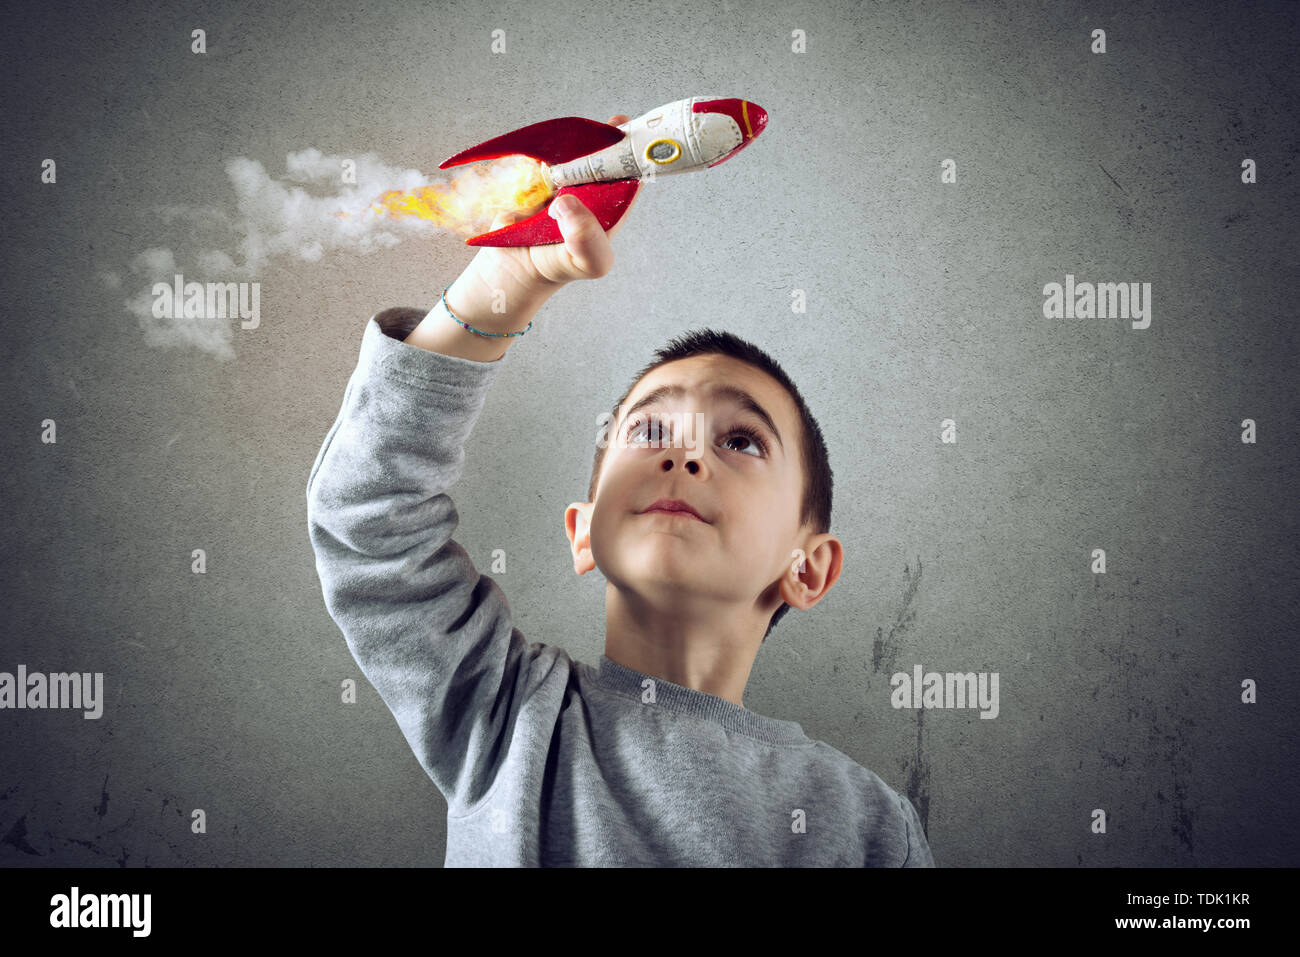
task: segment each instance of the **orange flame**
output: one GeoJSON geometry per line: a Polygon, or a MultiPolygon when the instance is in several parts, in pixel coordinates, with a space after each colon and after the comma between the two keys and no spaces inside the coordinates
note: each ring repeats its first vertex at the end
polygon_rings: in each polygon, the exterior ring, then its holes
{"type": "Polygon", "coordinates": [[[514,155],[469,167],[449,184],[434,184],[411,191],[390,190],[379,197],[370,207],[371,211],[391,218],[418,217],[454,231],[467,238],[489,230],[496,215],[503,211],[520,211],[526,215],[536,211],[550,198],[551,192],[542,176],[540,163],[528,157],[514,155]]]}

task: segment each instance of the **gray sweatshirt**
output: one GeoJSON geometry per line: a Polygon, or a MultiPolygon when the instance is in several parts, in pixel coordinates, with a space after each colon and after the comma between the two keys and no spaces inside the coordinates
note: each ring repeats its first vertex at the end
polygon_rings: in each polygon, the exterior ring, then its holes
{"type": "Polygon", "coordinates": [[[416,309],[387,309],[366,322],[358,363],[307,482],[309,532],[326,606],[365,676],[380,694],[419,761],[448,803],[446,866],[934,866],[916,809],[872,772],[831,746],[808,738],[797,723],[765,717],[724,699],[627,668],[602,655],[598,667],[574,660],[557,645],[526,641],[497,582],[478,571],[453,537],[460,517],[448,491],[462,475],[466,440],[506,359],[488,363],[443,355],[402,342],[425,314],[416,309]]]}

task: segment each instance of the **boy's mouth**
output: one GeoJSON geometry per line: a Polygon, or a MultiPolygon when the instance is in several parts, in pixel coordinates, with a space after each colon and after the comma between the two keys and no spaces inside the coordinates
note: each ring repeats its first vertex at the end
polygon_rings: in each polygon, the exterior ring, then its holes
{"type": "Polygon", "coordinates": [[[641,514],[652,512],[663,512],[681,515],[685,517],[691,516],[703,522],[707,521],[691,506],[682,500],[661,498],[642,510],[641,514]]]}

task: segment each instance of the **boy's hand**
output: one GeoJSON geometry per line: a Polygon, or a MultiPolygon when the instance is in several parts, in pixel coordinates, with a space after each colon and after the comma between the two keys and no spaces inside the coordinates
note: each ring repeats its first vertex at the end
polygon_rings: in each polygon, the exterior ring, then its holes
{"type": "MultiPolygon", "coordinates": [[[[522,331],[548,298],[570,280],[601,278],[611,269],[614,259],[610,238],[628,217],[626,213],[607,234],[594,214],[573,196],[567,194],[551,203],[551,209],[558,213],[571,202],[578,207],[569,215],[557,216],[557,224],[564,239],[563,243],[526,247],[483,247],[446,292],[447,305],[456,317],[482,331],[501,334],[522,331]]],[[[440,353],[485,362],[498,360],[516,339],[511,337],[483,338],[431,313],[404,341],[440,353]]],[[[500,213],[490,226],[495,229],[524,218],[525,213],[500,213]]],[[[611,116],[609,123],[616,126],[629,121],[627,114],[611,116]]],[[[627,211],[634,205],[641,189],[639,184],[627,211]]]]}
{"type": "MultiPolygon", "coordinates": [[[[556,214],[571,206],[573,212],[556,217],[564,243],[525,247],[482,247],[469,267],[491,287],[504,289],[509,300],[511,292],[522,293],[525,297],[535,291],[551,292],[568,281],[598,278],[607,274],[612,266],[614,256],[610,239],[628,218],[626,213],[607,234],[594,215],[574,196],[567,194],[552,201],[550,212],[556,214]]],[[[520,213],[502,213],[493,222],[490,228],[495,229],[526,217],[520,213]]],[[[628,115],[617,114],[609,119],[609,124],[616,126],[629,121],[628,115]]],[[[640,189],[639,183],[627,212],[635,205],[640,189]]]]}

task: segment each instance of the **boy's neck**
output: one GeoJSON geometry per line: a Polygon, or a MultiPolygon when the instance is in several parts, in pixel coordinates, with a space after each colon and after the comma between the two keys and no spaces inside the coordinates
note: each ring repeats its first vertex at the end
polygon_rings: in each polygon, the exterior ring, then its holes
{"type": "Polygon", "coordinates": [[[716,617],[672,616],[646,607],[635,600],[629,601],[611,584],[607,583],[605,655],[618,665],[689,688],[714,695],[743,707],[743,695],[762,635],[747,636],[738,626],[737,615],[720,612],[716,617]]]}

